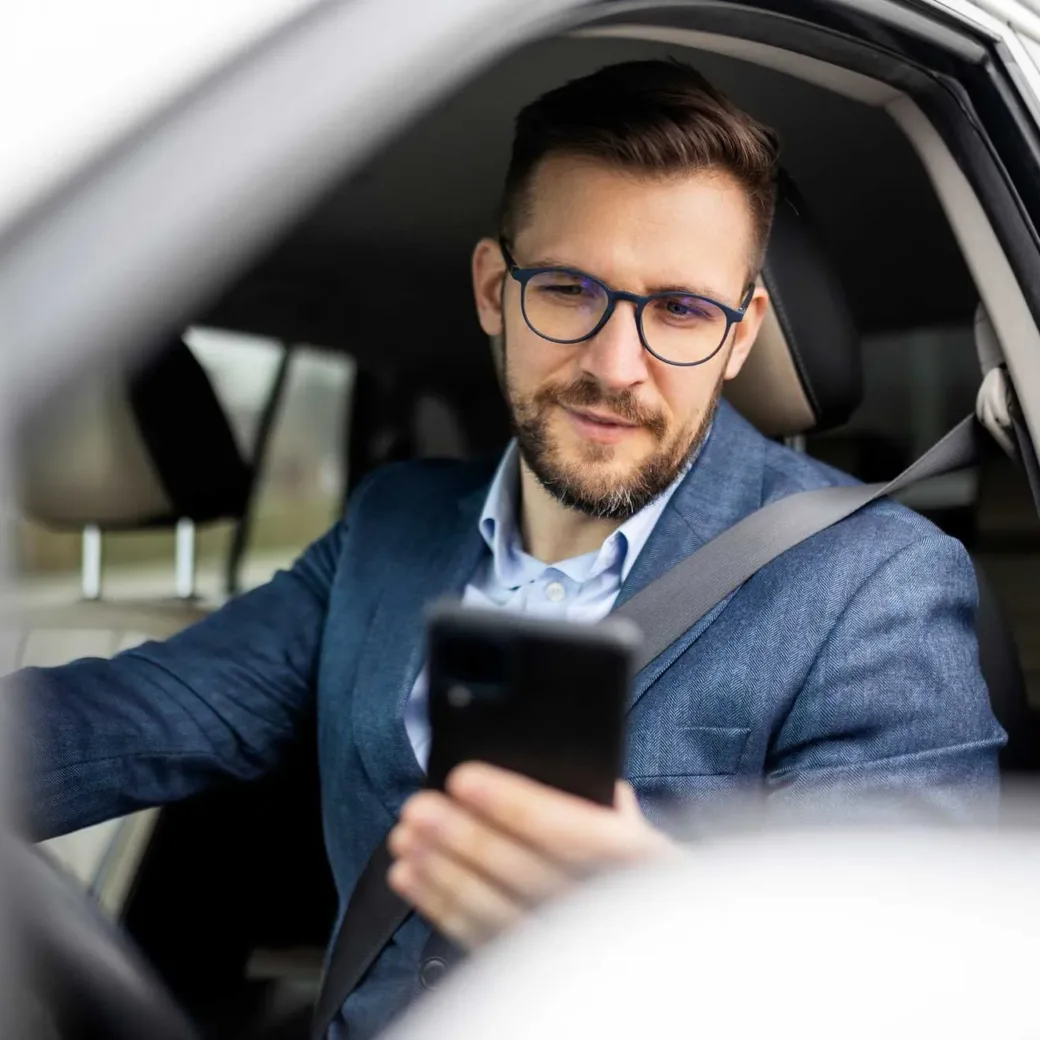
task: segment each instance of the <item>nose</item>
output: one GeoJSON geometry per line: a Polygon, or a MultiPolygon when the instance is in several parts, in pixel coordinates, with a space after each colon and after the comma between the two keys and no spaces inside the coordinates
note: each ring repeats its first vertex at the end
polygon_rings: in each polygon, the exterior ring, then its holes
{"type": "Polygon", "coordinates": [[[639,384],[648,378],[647,354],[642,345],[635,320],[635,304],[625,300],[619,300],[610,318],[601,330],[585,344],[581,356],[582,371],[588,373],[604,385],[617,389],[621,389],[639,384]]]}

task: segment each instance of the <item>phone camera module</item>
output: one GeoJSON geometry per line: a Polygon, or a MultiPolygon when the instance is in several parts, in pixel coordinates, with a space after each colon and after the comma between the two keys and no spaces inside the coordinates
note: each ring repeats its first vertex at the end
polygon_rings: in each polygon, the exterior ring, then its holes
{"type": "Polygon", "coordinates": [[[457,709],[463,709],[468,707],[471,703],[473,699],[473,694],[470,688],[460,683],[451,686],[447,692],[447,700],[450,706],[457,709]]]}

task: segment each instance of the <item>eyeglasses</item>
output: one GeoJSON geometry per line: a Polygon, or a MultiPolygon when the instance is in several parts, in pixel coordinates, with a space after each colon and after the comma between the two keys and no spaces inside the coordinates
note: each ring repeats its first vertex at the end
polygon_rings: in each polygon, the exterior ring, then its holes
{"type": "Polygon", "coordinates": [[[642,345],[652,355],[661,361],[675,366],[696,366],[707,362],[721,350],[733,325],[742,321],[754,292],[754,285],[750,287],[739,308],[734,309],[705,296],[667,291],[643,295],[612,289],[597,278],[577,269],[554,267],[521,268],[512,257],[504,241],[499,240],[500,246],[510,274],[521,286],[521,310],[527,325],[538,335],[552,342],[564,344],[580,343],[595,336],[609,321],[619,299],[635,304],[635,321],[642,345]]]}

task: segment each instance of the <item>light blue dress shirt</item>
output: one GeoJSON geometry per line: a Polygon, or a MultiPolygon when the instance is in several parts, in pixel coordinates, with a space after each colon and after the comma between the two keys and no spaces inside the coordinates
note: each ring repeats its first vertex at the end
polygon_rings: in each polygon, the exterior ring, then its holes
{"type": "MultiPolygon", "coordinates": [[[[591,623],[602,620],[609,612],[629,572],[687,469],[659,496],[617,528],[597,550],[552,564],[542,563],[523,550],[517,516],[519,493],[519,453],[515,440],[508,447],[492,481],[479,522],[479,530],[492,555],[484,558],[464,590],[462,602],[470,605],[516,611],[543,618],[555,618],[591,623]]],[[[429,756],[430,736],[427,708],[427,674],[424,666],[415,684],[405,710],[405,727],[417,760],[425,771],[429,756]]]]}

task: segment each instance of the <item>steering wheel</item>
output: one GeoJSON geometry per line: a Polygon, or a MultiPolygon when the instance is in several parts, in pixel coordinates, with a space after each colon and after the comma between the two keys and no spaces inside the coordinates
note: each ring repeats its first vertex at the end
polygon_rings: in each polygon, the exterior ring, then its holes
{"type": "Polygon", "coordinates": [[[4,930],[18,938],[13,947],[22,970],[28,973],[17,980],[21,987],[10,995],[28,997],[20,1013],[47,1021],[34,1021],[32,1035],[51,1036],[69,1040],[198,1040],[198,1032],[136,949],[103,914],[91,898],[76,888],[39,852],[27,842],[6,830],[0,837],[0,860],[5,916],[14,927],[4,930]]]}

